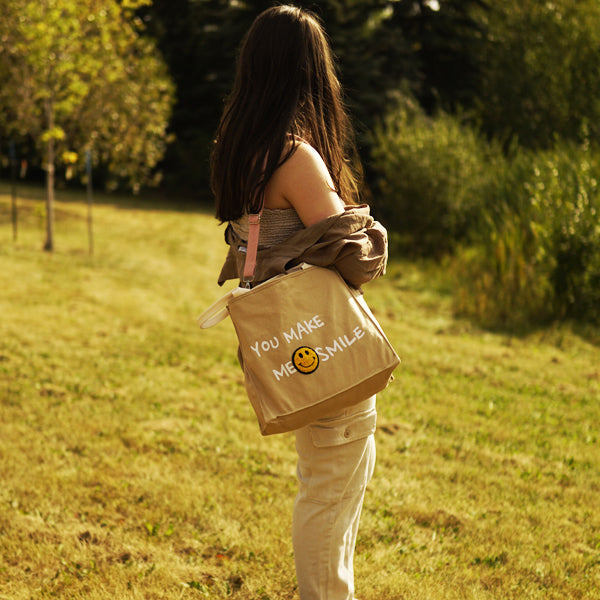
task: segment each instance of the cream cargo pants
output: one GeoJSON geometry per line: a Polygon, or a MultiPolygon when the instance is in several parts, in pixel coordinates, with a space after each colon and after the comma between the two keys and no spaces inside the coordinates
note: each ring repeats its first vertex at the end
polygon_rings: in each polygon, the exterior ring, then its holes
{"type": "Polygon", "coordinates": [[[354,600],[353,557],[365,489],[372,476],[375,462],[375,449],[374,434],[376,423],[375,396],[327,419],[323,419],[296,431],[296,446],[298,454],[297,470],[299,489],[294,508],[292,535],[298,583],[301,600],[354,600]]]}

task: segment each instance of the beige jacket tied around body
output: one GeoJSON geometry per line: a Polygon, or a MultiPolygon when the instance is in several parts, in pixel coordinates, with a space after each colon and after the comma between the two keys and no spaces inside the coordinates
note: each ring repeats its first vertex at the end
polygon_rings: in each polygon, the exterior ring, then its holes
{"type": "MultiPolygon", "coordinates": [[[[278,244],[258,250],[254,283],[258,284],[289,269],[302,263],[325,267],[333,266],[349,284],[358,287],[384,274],[388,255],[387,242],[387,233],[384,227],[371,216],[368,205],[354,205],[345,207],[345,212],[325,219],[309,227],[300,230],[278,244]]],[[[230,279],[240,278],[243,271],[246,254],[246,241],[237,236],[229,224],[225,232],[225,240],[230,247],[218,280],[219,285],[230,279]]]]}

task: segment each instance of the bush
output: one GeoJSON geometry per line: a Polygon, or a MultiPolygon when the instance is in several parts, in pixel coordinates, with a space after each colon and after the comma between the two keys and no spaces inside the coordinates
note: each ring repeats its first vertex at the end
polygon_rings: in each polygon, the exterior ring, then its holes
{"type": "Polygon", "coordinates": [[[497,183],[490,196],[476,244],[457,253],[455,272],[458,276],[457,307],[459,312],[475,316],[485,324],[516,327],[556,319],[570,318],[600,323],[600,190],[598,185],[600,162],[587,145],[576,147],[562,143],[553,150],[535,154],[521,149],[496,174],[497,183]]]}
{"type": "Polygon", "coordinates": [[[463,125],[457,117],[442,113],[431,119],[407,99],[396,105],[376,128],[373,137],[372,154],[379,196],[376,201],[377,210],[392,232],[392,236],[402,252],[417,255],[438,257],[453,250],[458,242],[466,238],[470,229],[477,223],[479,209],[489,183],[490,147],[483,142],[474,130],[463,125]]]}
{"type": "Polygon", "coordinates": [[[373,156],[380,195],[375,208],[390,230],[390,238],[404,253],[437,257],[455,250],[454,271],[457,279],[456,304],[458,312],[476,317],[482,323],[490,326],[519,327],[567,318],[600,323],[600,155],[585,142],[581,145],[559,140],[551,150],[536,151],[513,145],[505,157],[494,143],[485,143],[473,129],[462,124],[458,118],[442,113],[431,119],[406,99],[388,113],[373,135],[373,156]]]}

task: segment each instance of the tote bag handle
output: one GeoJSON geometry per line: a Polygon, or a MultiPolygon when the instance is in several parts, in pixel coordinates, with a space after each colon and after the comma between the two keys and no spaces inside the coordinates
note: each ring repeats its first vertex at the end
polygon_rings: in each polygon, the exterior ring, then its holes
{"type": "Polygon", "coordinates": [[[206,309],[196,320],[202,329],[207,329],[217,324],[229,316],[229,312],[227,306],[232,299],[241,295],[249,291],[249,289],[237,287],[226,294],[206,309]]]}
{"type": "Polygon", "coordinates": [[[232,297],[232,292],[229,292],[206,309],[196,320],[202,329],[210,328],[223,320],[229,316],[227,305],[233,296],[232,297]]]}

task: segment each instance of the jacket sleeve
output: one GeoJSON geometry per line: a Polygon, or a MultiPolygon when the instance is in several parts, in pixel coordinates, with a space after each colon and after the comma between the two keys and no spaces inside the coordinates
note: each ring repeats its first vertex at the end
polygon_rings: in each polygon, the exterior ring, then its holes
{"type": "Polygon", "coordinates": [[[342,235],[334,228],[330,230],[318,241],[292,262],[289,267],[305,262],[324,267],[334,266],[346,281],[351,285],[358,287],[375,279],[385,273],[388,255],[387,233],[384,227],[378,222],[370,218],[364,227],[347,231],[342,235]]]}
{"type": "Polygon", "coordinates": [[[347,282],[357,287],[369,282],[385,274],[388,256],[387,231],[379,222],[374,221],[371,227],[353,234],[347,239],[339,256],[334,265],[347,282]]]}

